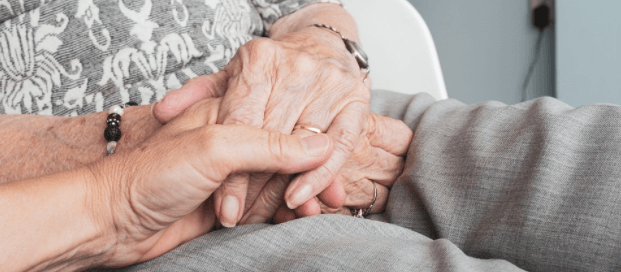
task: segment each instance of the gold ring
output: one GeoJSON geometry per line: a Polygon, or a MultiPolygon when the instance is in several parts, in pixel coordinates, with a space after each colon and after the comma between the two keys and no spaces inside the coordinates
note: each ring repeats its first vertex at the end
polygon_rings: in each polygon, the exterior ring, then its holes
{"type": "Polygon", "coordinates": [[[322,133],[323,132],[319,129],[315,127],[304,125],[296,125],[293,130],[296,130],[301,129],[306,130],[313,133],[318,134],[322,133]]]}

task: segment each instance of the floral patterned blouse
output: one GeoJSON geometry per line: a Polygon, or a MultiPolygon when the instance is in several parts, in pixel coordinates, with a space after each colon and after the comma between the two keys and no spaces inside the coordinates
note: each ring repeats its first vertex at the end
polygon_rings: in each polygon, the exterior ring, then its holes
{"type": "Polygon", "coordinates": [[[115,104],[133,101],[143,104],[152,103],[162,98],[168,90],[179,88],[185,81],[196,76],[213,73],[223,68],[239,47],[249,40],[266,34],[271,24],[280,18],[314,2],[338,2],[338,0],[0,0],[0,114],[37,114],[73,116],[101,111],[115,104]]]}

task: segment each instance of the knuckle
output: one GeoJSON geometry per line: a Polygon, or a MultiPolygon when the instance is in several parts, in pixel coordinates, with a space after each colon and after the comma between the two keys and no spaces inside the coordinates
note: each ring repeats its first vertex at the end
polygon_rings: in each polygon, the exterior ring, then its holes
{"type": "Polygon", "coordinates": [[[345,127],[341,127],[336,130],[334,135],[335,143],[336,144],[338,148],[340,148],[349,153],[353,152],[353,151],[356,147],[359,137],[359,136],[350,129],[345,127]]]}
{"type": "Polygon", "coordinates": [[[373,139],[378,133],[378,124],[380,121],[378,120],[379,118],[376,114],[372,113],[369,116],[367,126],[367,131],[366,135],[368,139],[373,139]]]}
{"type": "Polygon", "coordinates": [[[286,155],[287,145],[286,139],[283,134],[276,132],[269,132],[267,141],[267,145],[269,154],[272,154],[273,158],[279,161],[287,161],[288,159],[286,155]]]}
{"type": "Polygon", "coordinates": [[[292,64],[293,66],[293,70],[297,72],[297,74],[302,75],[306,75],[311,73],[312,71],[317,70],[317,68],[321,64],[317,62],[315,58],[308,54],[298,54],[292,64]]]}
{"type": "Polygon", "coordinates": [[[373,162],[377,165],[378,169],[389,170],[387,171],[392,171],[398,168],[399,162],[399,158],[395,159],[383,159],[375,158],[373,162]]]}
{"type": "Polygon", "coordinates": [[[284,201],[280,200],[283,199],[279,193],[275,191],[268,191],[267,193],[261,194],[257,200],[258,205],[262,206],[260,207],[266,207],[261,210],[268,210],[275,209],[284,201]]]}
{"type": "Polygon", "coordinates": [[[252,112],[251,110],[244,108],[240,108],[234,113],[230,115],[224,119],[223,124],[230,125],[246,125],[258,128],[262,127],[262,122],[258,119],[254,117],[253,118],[252,112]]]}
{"type": "Polygon", "coordinates": [[[271,52],[275,49],[275,45],[276,46],[274,41],[268,38],[257,38],[252,40],[251,40],[241,47],[240,46],[240,51],[241,51],[246,54],[251,55],[257,54],[258,55],[267,54],[271,52]]]}
{"type": "Polygon", "coordinates": [[[317,172],[312,173],[309,178],[308,180],[309,180],[311,184],[315,185],[315,189],[316,188],[322,189],[319,191],[321,191],[327,187],[333,179],[337,174],[337,172],[329,167],[328,167],[324,165],[319,168],[317,172]]]}
{"type": "Polygon", "coordinates": [[[223,192],[227,193],[231,194],[229,193],[245,192],[247,188],[248,180],[248,174],[233,174],[228,177],[222,185],[223,187],[223,192]]]}

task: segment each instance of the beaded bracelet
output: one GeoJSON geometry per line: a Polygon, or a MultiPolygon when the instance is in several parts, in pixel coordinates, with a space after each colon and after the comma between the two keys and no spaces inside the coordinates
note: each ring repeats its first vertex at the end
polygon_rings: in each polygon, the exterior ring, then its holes
{"type": "Polygon", "coordinates": [[[117,142],[122,136],[121,132],[120,127],[121,118],[124,113],[124,108],[126,107],[139,105],[135,102],[131,102],[120,105],[116,105],[112,106],[109,110],[109,114],[107,118],[107,127],[104,131],[104,138],[108,141],[107,148],[107,156],[114,154],[117,146],[117,142]]]}

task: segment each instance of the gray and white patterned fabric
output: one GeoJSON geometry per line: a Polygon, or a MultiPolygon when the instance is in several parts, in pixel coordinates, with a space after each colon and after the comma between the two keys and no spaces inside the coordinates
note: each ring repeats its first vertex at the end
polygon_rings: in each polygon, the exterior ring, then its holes
{"type": "Polygon", "coordinates": [[[278,19],[316,1],[340,3],[336,0],[104,0],[0,0],[0,114],[36,114],[73,116],[102,111],[112,105],[130,101],[146,104],[152,103],[163,97],[167,91],[178,88],[187,80],[196,76],[213,73],[223,68],[239,47],[251,39],[265,35],[270,26],[278,19]]]}

